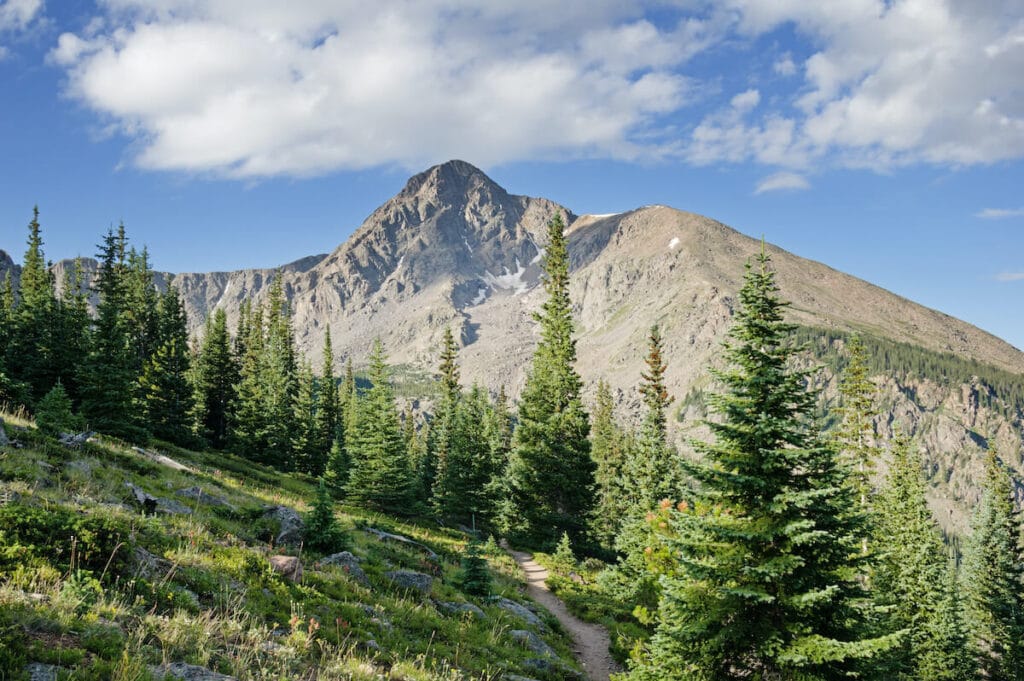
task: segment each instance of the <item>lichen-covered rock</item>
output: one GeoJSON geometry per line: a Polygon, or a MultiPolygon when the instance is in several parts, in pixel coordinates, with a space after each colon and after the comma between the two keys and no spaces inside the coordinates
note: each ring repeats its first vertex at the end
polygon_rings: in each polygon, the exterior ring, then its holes
{"type": "Polygon", "coordinates": [[[25,672],[28,676],[29,681],[57,681],[59,672],[64,669],[55,665],[39,663],[29,663],[24,669],[25,672]]]}
{"type": "Polygon", "coordinates": [[[10,445],[10,440],[7,435],[2,420],[0,420],[0,446],[10,445]]]}
{"type": "Polygon", "coordinates": [[[301,580],[303,573],[301,561],[296,557],[281,555],[270,556],[269,561],[273,569],[292,582],[297,582],[301,580]]]}
{"type": "Polygon", "coordinates": [[[435,602],[437,609],[441,612],[448,615],[461,615],[467,613],[471,613],[481,619],[485,618],[485,614],[483,610],[477,606],[471,603],[443,602],[435,602]]]}
{"type": "Polygon", "coordinates": [[[339,567],[351,578],[358,583],[369,588],[370,583],[365,573],[362,569],[358,558],[348,551],[343,551],[326,557],[320,561],[320,565],[330,565],[339,567]]]}
{"type": "Polygon", "coordinates": [[[431,549],[427,546],[402,535],[394,534],[371,527],[367,527],[363,530],[383,541],[392,541],[408,545],[423,551],[429,559],[435,562],[439,561],[438,555],[431,549]]]}
{"type": "Polygon", "coordinates": [[[526,630],[513,630],[508,633],[510,638],[536,654],[547,657],[558,658],[557,654],[549,645],[533,632],[526,630]]]}
{"type": "Polygon", "coordinates": [[[491,600],[496,606],[505,610],[513,614],[532,626],[540,628],[544,628],[545,626],[542,620],[533,612],[521,604],[515,602],[503,597],[496,597],[491,600]]]}
{"type": "Polygon", "coordinates": [[[210,506],[233,508],[233,506],[223,498],[204,492],[201,487],[197,486],[186,488],[177,491],[177,495],[186,498],[195,500],[203,504],[210,506]]]}
{"type": "Polygon", "coordinates": [[[555,658],[531,658],[526,660],[522,663],[524,667],[546,678],[555,676],[570,681],[583,681],[587,678],[585,675],[572,669],[559,659],[555,658]]]}
{"type": "Polygon", "coordinates": [[[298,512],[293,509],[283,506],[275,506],[268,509],[263,517],[275,521],[278,525],[278,533],[275,538],[274,542],[276,546],[283,546],[288,545],[297,546],[302,542],[305,528],[304,523],[298,512]]]}
{"type": "Polygon", "coordinates": [[[70,448],[75,449],[79,448],[93,437],[96,433],[89,431],[79,433],[60,433],[57,440],[63,445],[70,448]]]}
{"type": "Polygon", "coordinates": [[[189,514],[193,511],[183,504],[172,499],[167,499],[154,497],[129,481],[124,484],[128,489],[131,495],[132,500],[147,514],[152,514],[158,512],[173,514],[189,514]]]}
{"type": "Polygon", "coordinates": [[[417,591],[424,595],[429,594],[432,588],[434,578],[426,574],[413,571],[401,570],[385,572],[385,577],[399,588],[417,591]]]}
{"type": "Polygon", "coordinates": [[[169,681],[173,679],[183,681],[236,681],[235,677],[221,674],[199,666],[177,662],[172,663],[152,668],[153,676],[158,679],[169,681]]]}
{"type": "Polygon", "coordinates": [[[171,562],[154,554],[142,547],[136,547],[133,552],[133,561],[136,576],[150,581],[163,579],[169,574],[173,567],[171,562]]]}

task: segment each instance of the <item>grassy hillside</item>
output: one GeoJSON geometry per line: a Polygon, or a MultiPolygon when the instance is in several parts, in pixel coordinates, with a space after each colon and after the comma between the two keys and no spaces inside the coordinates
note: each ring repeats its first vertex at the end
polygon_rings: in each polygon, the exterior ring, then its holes
{"type": "Polygon", "coordinates": [[[467,539],[465,533],[400,520],[340,505],[336,516],[347,531],[365,581],[353,569],[319,564],[324,556],[302,549],[272,545],[281,528],[266,510],[277,505],[305,512],[316,493],[311,480],[284,475],[231,456],[159,447],[167,459],[104,438],[71,448],[41,434],[30,423],[6,415],[7,433],[16,442],[0,448],[0,680],[29,679],[30,664],[55,665],[58,679],[144,680],[196,666],[238,679],[432,679],[573,678],[576,674],[567,636],[543,610],[532,625],[494,598],[503,597],[533,607],[520,593],[522,583],[512,560],[491,543],[486,553],[494,578],[494,597],[474,599],[458,589],[458,562],[467,539]],[[397,587],[386,573],[395,570],[411,570],[434,578],[427,592],[397,587]],[[304,573],[300,581],[291,581],[272,569],[270,558],[280,553],[300,558],[304,573]],[[144,515],[126,482],[159,499],[156,514],[144,515]],[[424,546],[379,539],[367,527],[400,534],[424,546]],[[178,493],[197,486],[203,491],[199,499],[178,493]],[[558,658],[545,653],[547,643],[558,658]]]}

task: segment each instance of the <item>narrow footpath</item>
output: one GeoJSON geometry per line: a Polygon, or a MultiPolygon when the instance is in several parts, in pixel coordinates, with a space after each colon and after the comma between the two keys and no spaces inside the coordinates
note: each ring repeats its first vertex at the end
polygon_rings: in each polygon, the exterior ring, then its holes
{"type": "Polygon", "coordinates": [[[574,651],[591,681],[609,681],[610,674],[621,670],[609,653],[610,638],[606,629],[599,625],[585,622],[572,615],[562,601],[550,592],[545,582],[548,576],[547,570],[534,561],[530,553],[508,550],[525,574],[529,596],[552,613],[565,629],[571,633],[575,644],[574,651]]]}

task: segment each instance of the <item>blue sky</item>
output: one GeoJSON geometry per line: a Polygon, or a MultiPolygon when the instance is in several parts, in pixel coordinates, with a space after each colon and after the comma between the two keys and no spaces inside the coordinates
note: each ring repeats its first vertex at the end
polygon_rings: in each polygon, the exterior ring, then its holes
{"type": "Polygon", "coordinates": [[[200,271],[274,265],[332,249],[414,172],[452,157],[474,162],[512,192],[550,197],[579,213],[608,213],[657,202],[698,212],[978,325],[1024,348],[1024,8],[1018,0],[836,0],[825,4],[789,0],[522,2],[443,0],[358,2],[249,0],[0,0],[0,247],[20,258],[32,204],[40,206],[48,257],[91,255],[103,230],[123,219],[134,242],[148,244],[158,269],[200,271]]]}

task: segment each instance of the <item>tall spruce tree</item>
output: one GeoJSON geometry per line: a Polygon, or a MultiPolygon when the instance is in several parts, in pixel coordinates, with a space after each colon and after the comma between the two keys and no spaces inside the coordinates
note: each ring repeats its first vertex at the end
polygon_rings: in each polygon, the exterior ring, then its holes
{"type": "Polygon", "coordinates": [[[220,449],[226,446],[230,427],[234,387],[239,379],[239,368],[231,346],[231,339],[228,331],[226,312],[219,307],[206,321],[204,335],[196,358],[194,374],[197,409],[198,432],[215,448],[220,449]]]}
{"type": "Polygon", "coordinates": [[[382,344],[378,338],[370,357],[370,375],[371,387],[364,397],[358,400],[355,420],[346,436],[346,446],[350,467],[345,490],[349,500],[387,512],[402,514],[408,513],[412,487],[412,472],[402,436],[401,428],[382,344]]]}
{"type": "Polygon", "coordinates": [[[563,218],[559,213],[548,223],[548,242],[543,263],[547,298],[540,312],[534,316],[541,326],[541,340],[536,349],[519,405],[518,423],[508,470],[509,503],[505,520],[511,538],[518,542],[551,549],[565,531],[577,545],[586,544],[591,512],[594,502],[594,463],[590,455],[588,416],[581,402],[581,379],[575,369],[576,351],[571,301],[569,295],[569,258],[563,218]]]}
{"type": "Polygon", "coordinates": [[[345,377],[338,392],[338,422],[335,440],[329,453],[325,478],[333,494],[339,496],[343,495],[348,482],[351,465],[348,449],[349,435],[354,434],[357,426],[358,404],[359,396],[353,370],[351,358],[346,361],[345,377]]]}
{"type": "Polygon", "coordinates": [[[231,433],[231,443],[241,455],[262,463],[272,463],[266,455],[268,447],[266,434],[268,417],[265,409],[266,397],[266,388],[263,382],[266,343],[265,339],[263,305],[254,308],[244,306],[239,320],[235,343],[239,361],[239,380],[235,388],[231,409],[233,415],[231,433]]]}
{"type": "Polygon", "coordinates": [[[89,329],[92,322],[89,310],[88,295],[81,258],[76,258],[65,274],[61,295],[58,301],[58,317],[54,340],[55,347],[60,349],[54,356],[55,372],[73,403],[77,405],[80,401],[79,368],[89,353],[89,329]]]}
{"type": "Polygon", "coordinates": [[[177,288],[170,284],[165,293],[159,297],[157,312],[158,316],[156,327],[155,350],[145,362],[139,381],[142,410],[148,427],[156,437],[184,446],[195,443],[190,421],[194,408],[194,394],[190,381],[191,357],[188,345],[187,316],[177,288]]]}
{"type": "Polygon", "coordinates": [[[326,330],[323,351],[323,362],[317,392],[316,427],[316,447],[314,455],[314,468],[320,476],[325,472],[330,451],[338,437],[339,415],[338,387],[334,372],[334,354],[329,326],[326,330]]]}
{"type": "Polygon", "coordinates": [[[457,503],[462,492],[458,481],[463,472],[460,468],[464,463],[461,459],[466,443],[460,430],[460,422],[457,414],[461,399],[461,390],[457,360],[457,347],[450,327],[446,327],[443,336],[439,369],[440,373],[438,407],[430,429],[427,444],[427,458],[422,467],[421,488],[429,499],[434,513],[440,517],[451,516],[452,505],[457,503]]]}
{"type": "Polygon", "coordinates": [[[981,677],[993,681],[1019,681],[1024,679],[1024,553],[1021,546],[1021,521],[1013,501],[1013,482],[1009,472],[1000,461],[994,450],[990,450],[987,457],[986,473],[982,497],[972,520],[971,536],[965,552],[964,580],[971,645],[981,677]]]}
{"type": "Polygon", "coordinates": [[[260,375],[264,391],[264,450],[262,457],[273,465],[283,470],[291,470],[294,466],[291,443],[293,403],[298,388],[296,354],[291,323],[291,310],[285,294],[281,276],[277,274],[270,287],[266,317],[266,335],[260,375]]]}
{"type": "Polygon", "coordinates": [[[951,574],[953,567],[942,541],[940,530],[927,505],[923,471],[916,451],[903,436],[894,439],[888,478],[875,503],[874,538],[874,571],[871,579],[875,603],[883,615],[883,625],[889,632],[905,632],[902,644],[889,659],[883,676],[896,680],[928,679],[958,681],[972,679],[956,584],[951,574]]]}
{"type": "Polygon", "coordinates": [[[592,456],[596,464],[595,480],[597,488],[597,501],[594,514],[594,532],[597,539],[603,546],[612,547],[627,509],[627,493],[624,478],[628,452],[626,435],[615,419],[612,395],[609,385],[604,380],[600,380],[597,387],[596,399],[592,415],[592,428],[591,432],[592,456]]]}
{"type": "Polygon", "coordinates": [[[295,470],[317,477],[323,473],[323,461],[320,454],[320,436],[317,419],[317,414],[320,407],[315,381],[310,365],[304,361],[299,366],[296,381],[296,393],[292,404],[293,414],[291,422],[292,444],[292,454],[295,470]]]}
{"type": "Polygon", "coordinates": [[[656,630],[645,652],[634,660],[631,679],[841,679],[857,671],[857,663],[892,645],[891,638],[864,638],[859,604],[865,595],[858,581],[861,522],[846,472],[833,451],[819,440],[811,420],[816,396],[807,389],[807,373],[791,368],[795,350],[788,341],[794,328],[782,319],[786,305],[779,297],[769,257],[763,250],[752,266],[748,261],[735,321],[723,350],[729,368],[714,372],[723,389],[710,400],[720,419],[708,422],[714,441],[694,443],[704,460],[686,467],[698,484],[690,501],[675,508],[666,502],[659,520],[665,561],[656,630]]]}
{"type": "Polygon", "coordinates": [[[96,316],[91,334],[90,353],[83,366],[80,380],[82,401],[81,410],[90,427],[100,432],[138,441],[144,440],[149,434],[138,424],[132,407],[137,383],[135,359],[130,344],[124,314],[127,303],[125,276],[127,267],[125,249],[126,238],[123,224],[116,233],[110,229],[104,237],[98,255],[100,263],[96,287],[99,297],[96,316]]]}
{"type": "Polygon", "coordinates": [[[849,361],[842,375],[839,388],[840,404],[835,411],[841,419],[834,433],[834,441],[841,454],[846,457],[853,470],[853,482],[857,491],[861,507],[867,511],[871,495],[871,477],[878,454],[878,449],[874,444],[875,386],[870,380],[867,353],[864,345],[858,336],[853,336],[848,345],[849,361]]]}
{"type": "Polygon", "coordinates": [[[505,511],[505,505],[509,496],[505,475],[509,464],[514,430],[512,416],[509,409],[508,398],[503,385],[492,407],[486,412],[484,426],[484,436],[488,444],[492,475],[486,485],[485,492],[486,503],[483,508],[480,525],[489,530],[502,530],[502,517],[505,511]]]}

